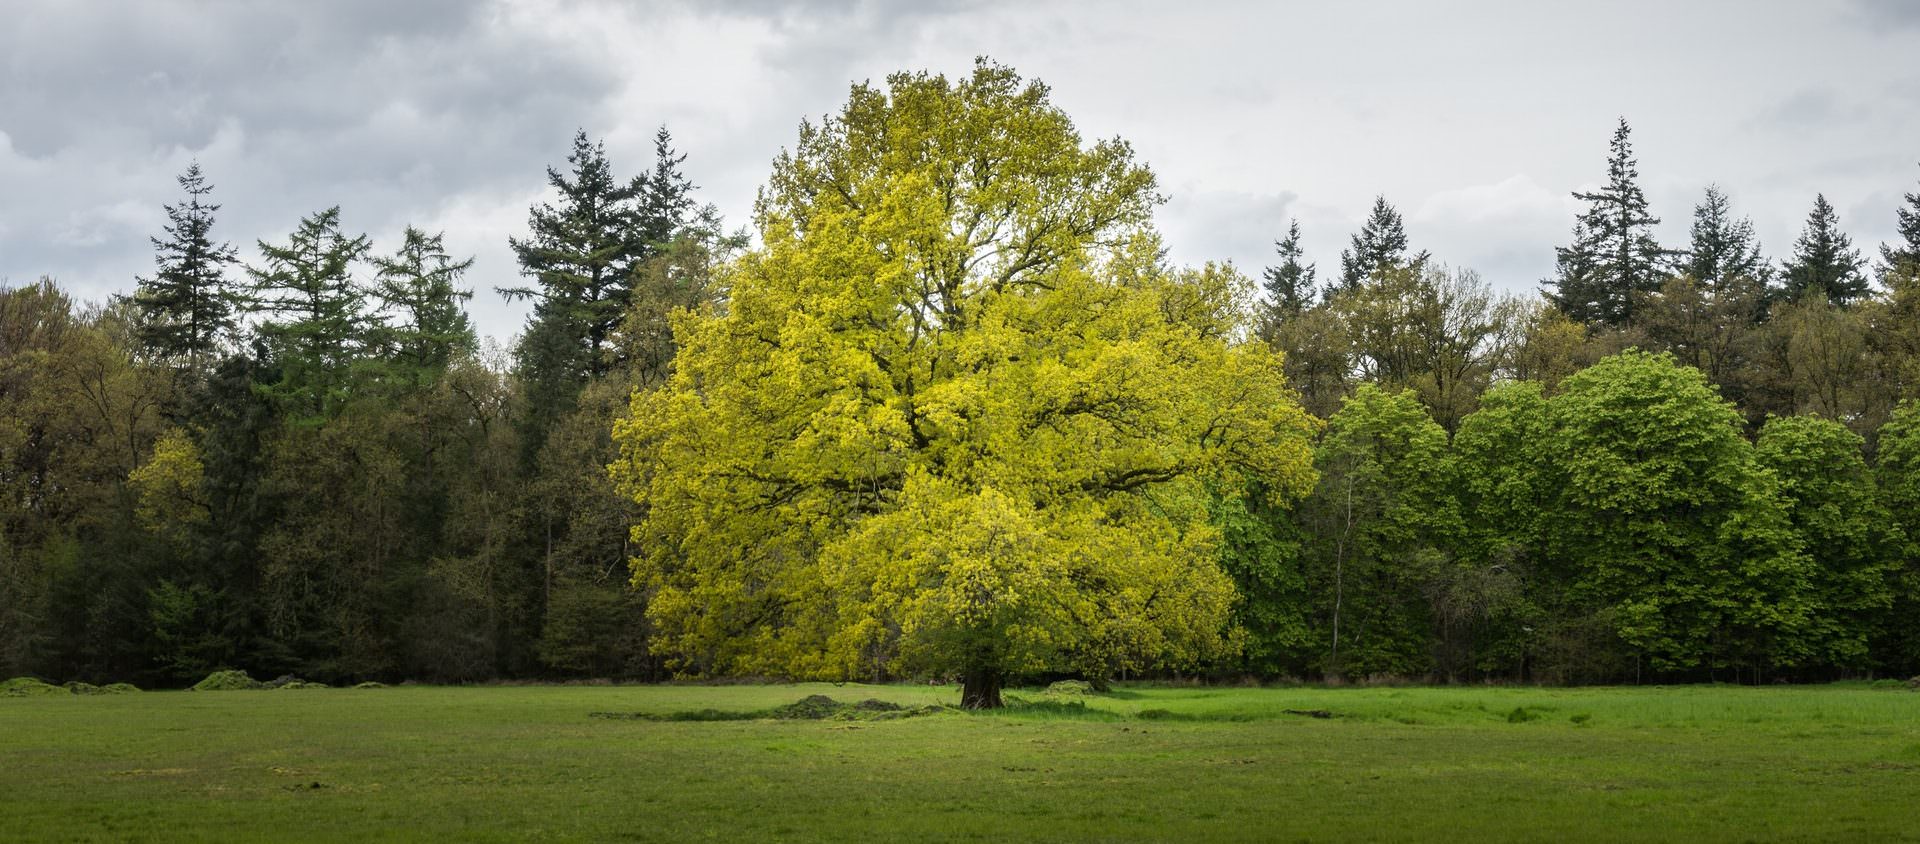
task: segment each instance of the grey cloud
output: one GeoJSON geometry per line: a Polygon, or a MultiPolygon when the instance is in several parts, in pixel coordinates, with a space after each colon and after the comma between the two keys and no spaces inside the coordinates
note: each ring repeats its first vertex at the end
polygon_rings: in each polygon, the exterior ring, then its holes
{"type": "Polygon", "coordinates": [[[1855,101],[1843,93],[1825,89],[1804,89],[1789,94],[1763,110],[1752,119],[1752,126],[1777,131],[1822,131],[1862,122],[1872,117],[1872,110],[1864,104],[1855,101]]]}
{"type": "Polygon", "coordinates": [[[1257,277],[1263,267],[1273,261],[1273,243],[1285,234],[1297,195],[1290,192],[1263,194],[1228,191],[1208,191],[1189,188],[1170,192],[1169,200],[1158,216],[1158,223],[1168,241],[1172,257],[1182,263],[1196,264],[1209,260],[1231,260],[1243,273],[1257,277]]]}
{"type": "Polygon", "coordinates": [[[839,109],[850,84],[906,69],[961,74],[983,53],[1045,80],[1088,137],[1126,137],[1166,181],[1170,201],[1158,216],[1175,260],[1229,259],[1257,274],[1290,217],[1301,220],[1310,258],[1329,268],[1375,194],[1384,190],[1406,215],[1414,244],[1509,289],[1525,289],[1552,270],[1552,250],[1571,226],[1567,192],[1598,180],[1613,115],[1630,114],[1664,238],[1684,237],[1687,207],[1708,180],[1733,190],[1769,244],[1789,243],[1816,191],[1825,191],[1863,244],[1884,230],[1887,199],[1914,185],[1912,138],[1920,136],[1920,82],[1892,38],[1920,14],[1909,2],[1814,0],[1752,13],[1744,2],[1676,6],[1645,0],[1602,12],[1475,0],[1441,11],[1429,4],[1206,4],[965,2],[606,0],[340,0],[329,2],[0,0],[0,275],[19,282],[50,272],[91,298],[125,290],[151,264],[147,244],[180,169],[197,156],[218,186],[220,233],[251,253],[255,238],[281,239],[301,214],[339,203],[348,225],[388,239],[406,222],[445,229],[455,250],[476,255],[474,312],[484,331],[509,336],[524,315],[490,293],[516,276],[505,238],[519,231],[576,126],[605,139],[618,171],[646,168],[654,126],[671,126],[703,195],[740,225],[776,151],[792,143],[797,122],[839,109]],[[1595,60],[1634,43],[1625,74],[1595,73],[1595,60]]]}
{"type": "Polygon", "coordinates": [[[1879,27],[1888,27],[1896,29],[1920,28],[1920,5],[1908,0],[1854,0],[1853,7],[1869,25],[1879,27]]]}

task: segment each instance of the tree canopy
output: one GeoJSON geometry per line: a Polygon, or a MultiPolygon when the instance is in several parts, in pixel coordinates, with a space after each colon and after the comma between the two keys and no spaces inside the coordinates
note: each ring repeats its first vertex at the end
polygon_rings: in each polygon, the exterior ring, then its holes
{"type": "Polygon", "coordinates": [[[635,583],[647,589],[659,644],[684,673],[750,672],[841,679],[916,670],[962,674],[966,706],[998,706],[1000,685],[1011,672],[1069,668],[1100,676],[1152,666],[1188,664],[1219,651],[1234,590],[1215,564],[1205,482],[1257,474],[1277,500],[1300,496],[1313,482],[1306,440],[1313,426],[1286,389],[1278,358],[1261,347],[1229,344],[1248,283],[1221,267],[1177,271],[1164,265],[1147,217],[1158,200],[1153,177],[1118,139],[1085,143],[1042,85],[985,62],[965,79],[897,73],[883,87],[857,86],[840,114],[802,127],[796,147],[778,158],[756,216],[762,245],[733,268],[726,312],[681,319],[676,372],[661,393],[635,396],[631,417],[616,423],[616,477],[645,513],[636,531],[635,583]]]}

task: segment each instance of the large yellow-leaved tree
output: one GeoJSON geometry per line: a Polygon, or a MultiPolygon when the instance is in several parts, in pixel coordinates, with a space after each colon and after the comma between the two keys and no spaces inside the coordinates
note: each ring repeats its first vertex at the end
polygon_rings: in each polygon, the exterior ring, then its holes
{"type": "Polygon", "coordinates": [[[749,673],[836,680],[958,673],[965,707],[998,707],[1002,682],[1019,672],[1076,671],[1101,679],[1125,670],[1192,664],[1233,645],[1227,622],[1235,588],[1219,568],[1207,503],[1253,475],[1277,498],[1299,497],[1313,484],[1308,441],[1314,425],[1283,381],[1281,360],[1261,344],[1236,344],[1249,285],[1230,268],[1169,269],[1149,220],[1158,197],[1153,176],[1118,139],[1085,144],[1043,85],[983,60],[968,79],[897,73],[882,86],[857,85],[841,114],[802,127],[796,147],[780,156],[755,211],[761,245],[729,268],[726,306],[680,317],[674,328],[682,349],[666,386],[633,396],[630,415],[616,423],[615,481],[640,504],[633,582],[647,592],[656,648],[683,674],[749,673]]]}

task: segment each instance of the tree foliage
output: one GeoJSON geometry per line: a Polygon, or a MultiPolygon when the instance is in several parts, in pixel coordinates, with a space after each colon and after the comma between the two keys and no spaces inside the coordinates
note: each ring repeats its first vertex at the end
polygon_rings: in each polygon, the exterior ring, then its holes
{"type": "Polygon", "coordinates": [[[1177,272],[1162,265],[1146,219],[1157,200],[1152,176],[1119,140],[1085,144],[1042,85],[984,62],[966,79],[898,73],[882,87],[858,86],[839,115],[802,128],[796,148],[781,155],[756,215],[762,244],[732,271],[727,311],[677,323],[682,349],[666,389],[634,399],[631,418],[616,424],[616,478],[646,512],[635,532],[635,582],[648,590],[658,646],[683,673],[743,672],[846,679],[931,670],[965,675],[967,705],[998,706],[998,687],[1011,672],[1066,668],[1100,676],[1152,666],[1188,664],[1219,652],[1233,589],[1216,565],[1205,480],[1254,474],[1282,501],[1308,486],[1307,418],[1290,399],[1277,358],[1259,348],[1230,346],[1245,282],[1221,268],[1177,272]]]}

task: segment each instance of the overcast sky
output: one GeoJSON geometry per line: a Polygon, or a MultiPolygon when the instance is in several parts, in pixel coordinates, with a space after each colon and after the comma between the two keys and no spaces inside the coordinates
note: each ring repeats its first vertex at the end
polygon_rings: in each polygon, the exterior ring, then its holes
{"type": "Polygon", "coordinates": [[[702,196],[740,226],[776,152],[793,142],[799,120],[837,110],[852,83],[911,68],[963,75],[982,54],[1044,80],[1087,137],[1123,136],[1156,171],[1170,200],[1159,218],[1176,261],[1229,259],[1255,275],[1290,218],[1301,221],[1310,255],[1327,273],[1377,193],[1402,209],[1413,245],[1512,290],[1528,290],[1549,273],[1578,206],[1567,194],[1603,177],[1607,139],[1618,116],[1631,121],[1642,177],[1666,241],[1683,244],[1690,210],[1707,183],[1719,183],[1755,222],[1769,255],[1785,254],[1817,191],[1825,193],[1864,252],[1893,236],[1895,206],[1920,180],[1920,0],[1733,2],[964,3],[596,3],[549,0],[331,0],[323,2],[0,0],[0,278],[18,284],[49,274],[87,299],[125,291],[152,265],[147,236],[157,234],[178,173],[197,157],[225,206],[215,230],[256,260],[255,239],[283,240],[302,214],[340,204],[345,224],[390,249],[404,224],[444,231],[454,252],[475,255],[473,311],[483,332],[504,339],[518,331],[525,310],[502,302],[491,288],[517,282],[505,239],[524,230],[528,205],[544,195],[544,167],[562,162],[576,126],[604,139],[617,171],[633,174],[651,165],[651,133],[664,122],[675,135],[702,196]]]}

